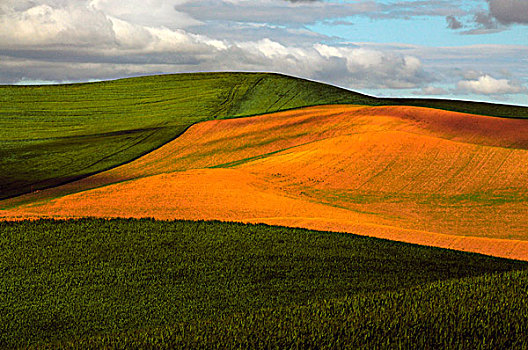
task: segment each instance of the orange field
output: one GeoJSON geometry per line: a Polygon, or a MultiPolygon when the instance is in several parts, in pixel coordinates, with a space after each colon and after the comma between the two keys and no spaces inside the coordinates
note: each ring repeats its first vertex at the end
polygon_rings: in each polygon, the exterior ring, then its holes
{"type": "Polygon", "coordinates": [[[528,260],[528,121],[478,116],[423,108],[410,107],[320,106],[254,117],[206,122],[194,125],[178,139],[133,162],[73,183],[0,202],[0,217],[7,219],[46,217],[154,217],[162,219],[214,219],[275,224],[347,232],[528,260]]]}

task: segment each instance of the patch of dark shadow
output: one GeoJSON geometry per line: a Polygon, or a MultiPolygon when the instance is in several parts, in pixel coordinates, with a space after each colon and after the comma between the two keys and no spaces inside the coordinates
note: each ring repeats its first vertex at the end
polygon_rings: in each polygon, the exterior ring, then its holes
{"type": "Polygon", "coordinates": [[[145,128],[126,130],[121,130],[103,133],[74,135],[57,137],[41,138],[31,138],[11,140],[6,140],[9,142],[24,142],[47,141],[71,140],[80,141],[86,139],[99,138],[117,136],[130,135],[134,134],[147,132],[152,131],[157,131],[161,129],[165,129],[167,127],[162,126],[160,127],[145,128]]]}
{"type": "Polygon", "coordinates": [[[37,184],[26,184],[30,191],[23,193],[26,194],[32,193],[34,195],[31,198],[27,199],[20,195],[12,196],[15,198],[5,198],[11,200],[7,203],[0,207],[0,209],[7,209],[34,202],[40,202],[72,194],[73,193],[82,192],[104,187],[119,183],[137,179],[142,177],[131,177],[113,176],[108,174],[104,174],[96,177],[74,176],[50,179],[46,181],[42,181],[37,184]],[[82,186],[76,188],[76,182],[82,180],[82,186]],[[49,191],[50,187],[54,190],[49,191]],[[41,187],[45,190],[40,190],[41,187]]]}
{"type": "MultiPolygon", "coordinates": [[[[4,200],[30,193],[37,190],[41,191],[50,188],[60,186],[115,168],[131,162],[149,153],[158,149],[168,143],[174,140],[187,131],[191,124],[185,128],[156,127],[152,128],[128,130],[90,135],[85,135],[85,140],[89,140],[90,137],[95,139],[117,137],[125,135],[141,135],[142,133],[150,131],[147,137],[151,137],[157,133],[164,130],[168,133],[159,144],[145,151],[136,153],[134,156],[127,160],[111,166],[108,166],[96,171],[88,171],[82,174],[75,173],[58,178],[50,178],[35,182],[26,182],[26,184],[18,188],[1,188],[0,196],[0,200],[4,200]]],[[[68,139],[62,138],[51,138],[51,143],[67,142],[68,139]]],[[[68,140],[74,143],[81,141],[76,136],[68,140]]],[[[83,170],[88,170],[84,166],[83,170]]],[[[141,143],[141,141],[136,143],[141,143]]]]}

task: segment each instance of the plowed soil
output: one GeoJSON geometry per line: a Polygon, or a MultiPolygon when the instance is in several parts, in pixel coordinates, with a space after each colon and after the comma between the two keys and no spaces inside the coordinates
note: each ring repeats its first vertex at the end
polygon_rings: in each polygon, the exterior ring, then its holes
{"type": "Polygon", "coordinates": [[[153,217],[161,219],[214,219],[263,223],[347,232],[435,246],[528,260],[528,120],[505,119],[479,116],[414,107],[321,106],[247,118],[211,121],[197,124],[176,140],[133,162],[70,184],[0,202],[2,219],[49,217],[153,217]]]}

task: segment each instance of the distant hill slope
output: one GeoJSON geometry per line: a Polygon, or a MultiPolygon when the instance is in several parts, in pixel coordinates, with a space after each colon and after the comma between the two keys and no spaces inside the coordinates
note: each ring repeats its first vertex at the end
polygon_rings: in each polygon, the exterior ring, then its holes
{"type": "Polygon", "coordinates": [[[433,99],[392,98],[384,98],[382,99],[378,99],[381,105],[397,105],[423,107],[439,109],[449,111],[489,116],[508,118],[517,118],[524,119],[528,118],[528,107],[480,102],[457,100],[433,99]]]}
{"type": "Polygon", "coordinates": [[[196,73],[142,77],[95,83],[42,86],[0,86],[0,199],[7,198],[69,182],[126,163],[157,148],[178,136],[187,128],[196,122],[213,119],[252,115],[320,104],[359,104],[364,105],[407,104],[488,115],[511,117],[528,117],[528,108],[455,101],[379,99],[332,86],[277,74],[259,73],[196,73]]]}

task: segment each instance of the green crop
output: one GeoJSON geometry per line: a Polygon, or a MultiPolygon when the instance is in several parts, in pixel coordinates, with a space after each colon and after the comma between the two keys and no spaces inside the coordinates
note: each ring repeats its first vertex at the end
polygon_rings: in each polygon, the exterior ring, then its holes
{"type": "Polygon", "coordinates": [[[511,344],[526,330],[526,272],[511,272],[526,269],[527,263],[472,254],[351,235],[260,225],[214,222],[165,221],[125,219],[83,219],[64,221],[44,220],[0,223],[0,348],[61,343],[75,347],[118,347],[122,348],[154,346],[175,347],[295,347],[366,344],[370,347],[391,343],[436,345],[455,344],[467,335],[471,345],[476,343],[481,335],[495,336],[504,331],[499,340],[486,339],[488,345],[511,344]]]}

